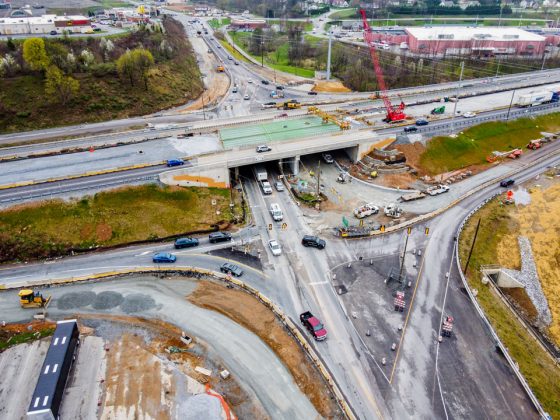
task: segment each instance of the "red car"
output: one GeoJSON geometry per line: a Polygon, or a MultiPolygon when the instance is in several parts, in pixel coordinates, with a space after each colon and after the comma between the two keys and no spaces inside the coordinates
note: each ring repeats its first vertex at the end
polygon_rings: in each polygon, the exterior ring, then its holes
{"type": "Polygon", "coordinates": [[[302,323],[309,331],[317,341],[321,341],[327,339],[327,331],[319,320],[311,314],[308,310],[300,315],[300,320],[302,323]]]}

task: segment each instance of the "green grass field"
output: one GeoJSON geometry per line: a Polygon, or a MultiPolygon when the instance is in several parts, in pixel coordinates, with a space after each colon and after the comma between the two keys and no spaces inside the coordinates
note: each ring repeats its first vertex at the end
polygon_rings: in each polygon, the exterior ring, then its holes
{"type": "Polygon", "coordinates": [[[1,338],[0,336],[0,352],[10,347],[20,344],[28,342],[37,340],[51,335],[54,333],[55,328],[45,328],[38,331],[28,331],[14,334],[12,335],[7,333],[5,338],[3,333],[1,338]]]}
{"type": "Polygon", "coordinates": [[[540,137],[540,132],[555,132],[560,130],[560,113],[556,113],[538,117],[511,120],[507,123],[501,122],[489,122],[470,128],[459,134],[456,138],[446,137],[436,137],[428,142],[426,151],[421,155],[420,160],[421,167],[429,174],[436,174],[463,168],[468,166],[487,163],[485,158],[493,151],[505,151],[517,148],[525,149],[526,145],[530,140],[540,137]]]}
{"type": "Polygon", "coordinates": [[[217,29],[223,26],[229,25],[231,21],[231,19],[229,18],[224,18],[220,19],[214,18],[210,20],[209,19],[208,23],[213,29],[217,29]]]}
{"type": "Polygon", "coordinates": [[[337,19],[358,19],[359,17],[358,10],[354,8],[350,8],[352,9],[346,9],[340,10],[330,14],[328,17],[332,20],[337,19]]]}
{"type": "MultiPolygon", "coordinates": [[[[0,262],[17,261],[67,254],[71,248],[87,249],[91,247],[116,245],[137,241],[160,238],[191,231],[205,230],[221,221],[229,222],[234,218],[230,209],[230,191],[226,189],[159,187],[155,185],[146,185],[104,192],[70,202],[59,200],[49,201],[20,206],[0,212],[0,262]],[[214,199],[217,205],[211,204],[214,199]]],[[[238,205],[233,210],[236,216],[242,212],[238,205]]]]}
{"type": "MultiPolygon", "coordinates": [[[[276,51],[265,54],[264,59],[264,64],[269,67],[281,71],[303,77],[313,78],[315,74],[315,70],[311,68],[306,68],[293,66],[288,63],[288,43],[286,42],[278,47],[276,51]]],[[[232,31],[228,33],[232,38],[234,42],[238,47],[244,49],[247,53],[246,45],[251,34],[246,32],[236,32],[232,31]]],[[[255,60],[261,62],[261,56],[250,54],[255,60]]]]}
{"type": "Polygon", "coordinates": [[[489,320],[513,358],[517,362],[522,373],[546,411],[554,418],[560,418],[560,369],[525,330],[516,319],[509,309],[491,289],[480,282],[480,274],[478,270],[480,265],[496,263],[496,250],[501,238],[505,235],[517,232],[515,224],[508,214],[509,208],[501,204],[499,199],[495,199],[485,206],[469,220],[460,238],[459,247],[461,260],[464,264],[473,239],[478,218],[482,219],[477,239],[469,265],[467,274],[469,285],[478,290],[477,299],[489,320]]]}

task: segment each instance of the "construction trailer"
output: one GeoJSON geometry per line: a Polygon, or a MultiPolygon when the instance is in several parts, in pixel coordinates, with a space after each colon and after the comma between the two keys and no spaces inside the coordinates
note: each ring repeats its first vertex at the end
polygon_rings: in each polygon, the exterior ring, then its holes
{"type": "Polygon", "coordinates": [[[28,420],[58,420],[63,395],[71,367],[73,363],[76,349],[79,343],[79,332],[76,319],[58,322],[43,364],[38,381],[33,394],[27,413],[28,420]]]}

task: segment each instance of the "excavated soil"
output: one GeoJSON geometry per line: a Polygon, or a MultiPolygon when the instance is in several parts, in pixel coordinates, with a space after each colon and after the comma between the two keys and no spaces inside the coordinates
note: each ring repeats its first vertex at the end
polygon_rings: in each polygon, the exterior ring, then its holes
{"type": "Polygon", "coordinates": [[[351,92],[351,90],[345,86],[339,81],[317,81],[311,91],[322,92],[351,92]]]}
{"type": "Polygon", "coordinates": [[[377,183],[387,187],[405,189],[412,188],[411,184],[417,180],[416,177],[408,173],[404,173],[400,174],[394,174],[380,175],[377,179],[377,183]]]}
{"type": "Polygon", "coordinates": [[[230,318],[259,336],[278,356],[293,375],[295,381],[300,388],[308,397],[319,413],[324,417],[331,418],[340,416],[339,409],[333,401],[330,393],[321,376],[315,369],[301,348],[294,339],[284,328],[272,312],[251,295],[239,290],[229,289],[209,281],[200,281],[195,291],[189,295],[188,300],[195,305],[218,312],[230,318]]]}
{"type": "Polygon", "coordinates": [[[404,153],[406,157],[406,164],[415,169],[422,176],[425,172],[422,168],[420,164],[420,157],[422,153],[426,150],[425,146],[421,142],[417,142],[410,144],[402,144],[394,146],[395,149],[400,151],[404,153]]]}

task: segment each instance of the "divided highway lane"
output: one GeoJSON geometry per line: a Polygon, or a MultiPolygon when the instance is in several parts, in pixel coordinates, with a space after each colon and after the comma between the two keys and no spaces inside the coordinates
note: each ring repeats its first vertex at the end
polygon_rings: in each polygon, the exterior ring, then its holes
{"type": "Polygon", "coordinates": [[[265,272],[269,274],[270,280],[258,290],[265,286],[267,295],[282,306],[291,317],[297,321],[301,312],[309,310],[325,323],[330,337],[325,341],[312,344],[320,355],[341,389],[358,418],[363,419],[390,418],[359,340],[341,308],[327,278],[329,255],[338,253],[339,249],[329,240],[325,250],[302,247],[300,238],[306,233],[311,233],[302,212],[292,200],[288,192],[275,192],[268,196],[263,196],[255,180],[249,179],[245,182],[248,199],[252,206],[252,210],[256,223],[273,224],[273,231],[260,231],[265,245],[269,238],[278,239],[283,248],[283,255],[275,258],[268,250],[264,264],[265,272]],[[283,212],[287,229],[281,231],[281,222],[273,222],[267,209],[273,201],[279,203],[283,212]]]}
{"type": "Polygon", "coordinates": [[[42,183],[7,189],[0,189],[0,206],[8,206],[14,203],[35,199],[60,197],[66,194],[79,193],[78,195],[89,194],[103,189],[114,188],[121,185],[127,185],[157,181],[158,175],[167,168],[163,165],[122,171],[100,175],[82,177],[54,182],[42,183]]]}
{"type": "MultiPolygon", "coordinates": [[[[94,252],[35,263],[31,263],[23,265],[10,265],[0,268],[0,284],[8,285],[23,282],[34,282],[42,284],[54,279],[63,279],[104,273],[118,270],[182,266],[198,267],[219,272],[220,265],[228,259],[204,254],[210,251],[231,247],[248,241],[252,239],[250,230],[233,234],[233,241],[214,244],[210,244],[207,236],[198,238],[201,244],[197,247],[175,250],[172,243],[149,244],[124,248],[115,250],[94,252]],[[158,252],[170,252],[178,256],[175,264],[153,264],[152,255],[158,252]]],[[[260,284],[267,277],[259,270],[236,262],[244,271],[242,279],[254,285],[260,284]]]]}

